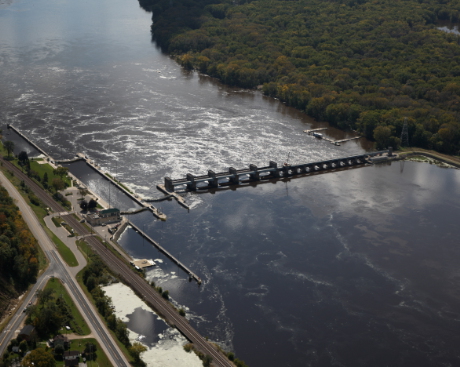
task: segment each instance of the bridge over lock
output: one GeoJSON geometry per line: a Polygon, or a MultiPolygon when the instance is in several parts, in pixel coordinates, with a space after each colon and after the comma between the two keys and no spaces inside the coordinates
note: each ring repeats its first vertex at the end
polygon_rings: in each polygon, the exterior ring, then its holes
{"type": "Polygon", "coordinates": [[[381,155],[387,153],[391,156],[391,150],[368,153],[316,162],[292,165],[284,164],[280,166],[274,161],[270,161],[269,165],[265,167],[258,167],[250,163],[249,168],[241,169],[237,169],[230,167],[227,172],[216,173],[209,169],[207,175],[195,176],[189,173],[183,179],[172,179],[168,177],[164,177],[164,186],[167,191],[174,192],[176,187],[181,186],[186,186],[186,189],[192,191],[204,189],[217,188],[220,186],[237,185],[241,183],[250,182],[273,179],[317,172],[334,170],[354,166],[364,165],[370,163],[369,158],[377,155],[381,155]]]}

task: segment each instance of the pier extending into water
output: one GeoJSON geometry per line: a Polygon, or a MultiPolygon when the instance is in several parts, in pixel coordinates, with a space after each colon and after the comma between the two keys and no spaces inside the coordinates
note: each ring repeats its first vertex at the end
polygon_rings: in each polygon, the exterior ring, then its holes
{"type": "Polygon", "coordinates": [[[202,282],[201,278],[199,277],[194,273],[187,267],[177,259],[170,253],[159,244],[150,237],[138,227],[132,223],[133,222],[128,221],[128,224],[133,227],[133,229],[137,232],[153,245],[160,251],[164,254],[177,265],[181,268],[188,274],[190,279],[194,279],[200,285],[202,282]]]}
{"type": "Polygon", "coordinates": [[[315,135],[315,133],[319,132],[320,131],[327,130],[327,127],[322,127],[324,128],[319,128],[307,130],[305,130],[303,131],[309,135],[312,135],[316,137],[320,136],[320,138],[331,143],[335,145],[340,146],[341,143],[354,140],[362,138],[359,136],[348,138],[338,140],[334,140],[327,137],[323,136],[320,134],[315,135]]]}
{"type": "Polygon", "coordinates": [[[185,186],[187,190],[193,191],[203,189],[217,188],[221,186],[237,185],[241,183],[260,181],[318,172],[335,170],[337,169],[368,164],[372,164],[369,160],[370,157],[381,155],[387,153],[391,155],[391,150],[372,152],[358,155],[332,159],[318,162],[292,165],[286,163],[279,167],[276,162],[270,161],[269,166],[261,167],[252,164],[246,169],[237,169],[230,167],[227,172],[216,173],[212,170],[208,170],[208,175],[196,176],[189,173],[182,179],[172,179],[168,177],[164,177],[164,188],[169,192],[174,192],[177,186],[185,186]],[[204,183],[204,186],[197,186],[204,183]]]}

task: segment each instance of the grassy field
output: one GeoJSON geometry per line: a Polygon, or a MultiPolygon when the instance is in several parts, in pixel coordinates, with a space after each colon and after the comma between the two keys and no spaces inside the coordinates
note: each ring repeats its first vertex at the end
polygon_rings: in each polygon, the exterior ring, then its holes
{"type": "Polygon", "coordinates": [[[45,231],[46,231],[48,235],[56,245],[58,251],[64,260],[68,265],[72,267],[77,266],[79,265],[77,260],[70,248],[65,245],[51,230],[46,227],[45,226],[45,231]]]}
{"type": "MultiPolygon", "coordinates": [[[[29,159],[31,170],[35,171],[39,174],[40,178],[43,178],[44,174],[47,173],[49,185],[55,177],[56,178],[62,178],[62,179],[69,187],[71,184],[71,180],[69,177],[65,176],[62,177],[54,174],[54,168],[50,165],[46,163],[39,163],[40,161],[29,159]]],[[[11,162],[19,168],[22,169],[22,167],[19,163],[17,159],[11,160],[11,162]]],[[[36,182],[41,185],[41,182],[36,182]]]]}
{"type": "MultiPolygon", "coordinates": [[[[69,225],[60,217],[53,217],[52,220],[56,227],[61,227],[61,226],[65,228],[69,234],[69,237],[73,237],[76,235],[80,235],[76,232],[74,232],[74,229],[69,225]]],[[[78,221],[80,218],[77,217],[78,221]]]]}
{"type": "MultiPolygon", "coordinates": [[[[62,296],[67,304],[70,308],[73,317],[73,321],[68,325],[72,328],[72,333],[78,334],[83,336],[91,333],[90,329],[75,305],[72,299],[61,282],[57,279],[53,278],[47,284],[46,288],[52,288],[55,292],[55,296],[62,296]]],[[[83,352],[85,348],[85,343],[91,343],[96,345],[96,359],[91,363],[97,364],[101,367],[113,367],[109,360],[96,339],[92,338],[83,338],[71,340],[70,350],[83,352]]],[[[56,361],[56,366],[64,366],[64,361],[56,361]]],[[[60,332],[64,334],[69,331],[63,328],[60,332]]]]}
{"type": "MultiPolygon", "coordinates": [[[[64,286],[61,281],[56,278],[52,278],[47,282],[46,288],[52,289],[55,291],[54,296],[56,298],[62,295],[63,298],[67,304],[70,308],[73,319],[69,326],[71,327],[73,333],[81,335],[86,335],[90,334],[90,330],[84,319],[75,305],[72,299],[64,286]]],[[[64,335],[67,331],[64,327],[60,332],[64,335]]]]}
{"type": "MultiPolygon", "coordinates": [[[[108,331],[109,331],[113,339],[116,343],[127,359],[132,365],[133,359],[131,355],[125,345],[120,342],[113,331],[107,327],[108,331]]],[[[94,299],[90,293],[87,289],[83,282],[82,276],[84,269],[82,269],[77,275],[77,280],[80,286],[85,293],[89,300],[95,305],[94,299]]],[[[85,241],[81,240],[82,241],[77,241],[77,246],[81,249],[85,256],[93,252],[91,248],[87,245],[85,241]]],[[[107,322],[101,317],[105,324],[107,326],[107,322]]]]}

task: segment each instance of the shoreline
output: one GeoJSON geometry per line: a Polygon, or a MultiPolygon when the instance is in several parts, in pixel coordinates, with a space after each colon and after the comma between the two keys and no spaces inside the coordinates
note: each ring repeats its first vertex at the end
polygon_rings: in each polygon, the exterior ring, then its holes
{"type": "Polygon", "coordinates": [[[398,153],[401,159],[405,159],[408,157],[420,155],[429,158],[442,162],[460,169],[460,159],[456,160],[455,156],[448,156],[438,152],[425,150],[421,148],[414,148],[410,151],[406,150],[399,150],[395,153],[398,153]]]}

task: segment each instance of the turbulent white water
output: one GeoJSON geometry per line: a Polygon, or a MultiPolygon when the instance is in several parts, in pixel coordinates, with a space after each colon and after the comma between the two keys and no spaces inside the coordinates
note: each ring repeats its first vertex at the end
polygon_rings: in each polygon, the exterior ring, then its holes
{"type": "Polygon", "coordinates": [[[128,315],[134,314],[139,308],[151,314],[162,323],[164,323],[164,330],[157,335],[159,339],[155,344],[151,345],[143,343],[145,337],[135,331],[128,328],[129,332],[129,337],[131,342],[140,342],[148,349],[140,356],[146,363],[148,367],[199,367],[203,365],[198,357],[193,353],[187,353],[182,347],[188,343],[187,339],[180,334],[177,330],[170,327],[161,319],[128,287],[120,283],[116,283],[102,288],[107,296],[111,298],[115,307],[115,315],[125,322],[129,321],[128,315]]]}
{"type": "MultiPolygon", "coordinates": [[[[252,367],[263,366],[445,366],[460,365],[458,354],[460,323],[458,290],[458,230],[460,178],[457,172],[409,162],[405,165],[398,162],[390,166],[376,166],[274,182],[209,194],[187,194],[186,199],[192,210],[188,212],[174,201],[157,203],[169,220],[159,223],[148,211],[129,218],[204,280],[201,286],[189,281],[187,274],[129,227],[119,242],[132,257],[156,260],[157,267],[147,272],[147,277],[169,291],[175,304],[186,309],[189,321],[203,335],[233,351],[252,367]]],[[[357,154],[371,148],[363,138],[337,146],[304,134],[305,129],[324,126],[275,100],[263,97],[259,92],[224,87],[208,77],[182,70],[150,42],[151,15],[141,10],[135,0],[0,0],[0,119],[17,127],[55,158],[69,158],[82,151],[137,192],[149,197],[159,197],[154,185],[163,182],[163,176],[182,177],[187,173],[200,174],[251,165],[267,165],[269,161],[299,163],[357,154]]],[[[130,337],[149,346],[144,359],[156,366],[198,365],[195,357],[182,351],[183,338],[173,332],[123,286],[113,285],[105,289],[113,298],[117,313],[131,329],[130,337]]],[[[106,201],[112,199],[117,205],[123,201],[97,173],[89,173],[83,162],[87,184],[106,201]]],[[[17,143],[16,152],[33,149],[4,129],[4,137],[17,143]]],[[[330,128],[324,133],[337,140],[348,135],[330,128]]],[[[128,199],[119,207],[127,209],[136,205],[128,199]]]]}

